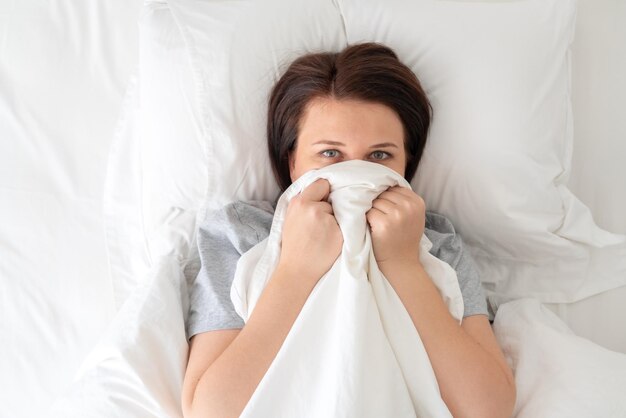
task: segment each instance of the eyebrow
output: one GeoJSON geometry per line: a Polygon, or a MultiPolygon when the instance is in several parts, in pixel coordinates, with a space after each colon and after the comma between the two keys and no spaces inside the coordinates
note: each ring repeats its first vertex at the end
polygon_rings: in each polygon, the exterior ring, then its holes
{"type": "MultiPolygon", "coordinates": [[[[314,143],[311,145],[316,145],[321,144],[337,146],[345,146],[345,144],[337,141],[327,140],[322,140],[314,143]]],[[[368,148],[380,148],[391,147],[398,148],[398,146],[397,145],[390,142],[382,142],[384,143],[380,143],[372,145],[368,148]]]]}

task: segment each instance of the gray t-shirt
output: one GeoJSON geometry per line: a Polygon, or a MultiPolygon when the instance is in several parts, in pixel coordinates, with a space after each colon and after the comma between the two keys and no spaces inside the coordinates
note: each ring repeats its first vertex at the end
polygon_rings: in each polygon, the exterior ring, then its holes
{"type": "MultiPolygon", "coordinates": [[[[186,330],[188,339],[201,332],[226,329],[242,329],[245,321],[236,313],[230,297],[230,291],[237,263],[241,255],[267,237],[271,228],[275,204],[266,201],[233,202],[218,210],[209,213],[199,226],[198,246],[201,263],[200,271],[190,287],[190,310],[186,330]]],[[[464,303],[464,317],[480,314],[488,315],[486,300],[475,265],[469,254],[464,250],[461,238],[455,231],[450,221],[442,215],[427,211],[424,233],[433,244],[430,253],[449,264],[456,271],[464,303]]]]}

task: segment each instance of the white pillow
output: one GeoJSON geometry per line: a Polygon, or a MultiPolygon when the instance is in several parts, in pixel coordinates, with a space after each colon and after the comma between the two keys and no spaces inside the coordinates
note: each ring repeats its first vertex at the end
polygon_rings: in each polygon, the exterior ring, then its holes
{"type": "Polygon", "coordinates": [[[413,184],[416,191],[423,196],[429,208],[448,216],[463,236],[480,269],[482,279],[493,306],[510,299],[531,296],[550,302],[572,302],[626,284],[626,238],[605,232],[596,226],[589,211],[565,186],[570,174],[571,151],[573,144],[570,96],[570,45],[574,37],[576,1],[527,1],[506,3],[437,1],[391,1],[387,2],[342,0],[340,4],[347,28],[349,42],[375,40],[391,45],[420,78],[433,104],[435,113],[425,153],[413,184]]]}
{"type": "Polygon", "coordinates": [[[341,50],[347,43],[341,17],[333,1],[275,0],[232,2],[173,1],[169,2],[174,17],[182,33],[190,54],[201,117],[198,123],[203,126],[204,142],[208,151],[207,167],[208,173],[207,203],[214,207],[239,199],[275,199],[278,195],[278,188],[272,174],[266,143],[266,125],[268,93],[271,86],[292,60],[303,53],[313,51],[341,50]]]}
{"type": "Polygon", "coordinates": [[[270,88],[294,57],[306,51],[341,49],[348,42],[379,41],[391,46],[419,77],[434,106],[434,118],[424,157],[412,186],[425,198],[428,208],[448,216],[462,234],[479,267],[483,282],[494,308],[503,301],[530,295],[547,302],[571,302],[626,283],[626,238],[603,231],[595,225],[587,208],[564,186],[569,175],[572,141],[570,94],[570,44],[574,34],[576,3],[572,0],[534,0],[507,2],[407,1],[350,0],[337,2],[276,1],[223,3],[170,0],[172,11],[186,42],[199,94],[200,114],[208,150],[208,205],[219,205],[234,199],[273,199],[278,191],[272,178],[265,142],[266,103],[270,88]]]}
{"type": "Polygon", "coordinates": [[[103,219],[108,262],[116,310],[120,308],[125,300],[139,282],[139,278],[144,276],[150,264],[147,249],[141,207],[141,173],[139,104],[139,81],[135,73],[129,83],[115,133],[110,146],[103,196],[103,219]]]}
{"type": "Polygon", "coordinates": [[[158,2],[145,3],[139,22],[139,48],[140,52],[138,73],[128,89],[115,135],[110,148],[103,199],[103,210],[109,267],[116,306],[119,309],[136,286],[141,283],[152,264],[165,254],[174,254],[180,262],[193,259],[196,253],[194,238],[195,216],[206,195],[208,158],[200,129],[195,83],[184,42],[167,4],[158,2]]]}
{"type": "Polygon", "coordinates": [[[190,54],[166,3],[152,2],[145,5],[139,24],[139,79],[140,85],[139,112],[142,188],[141,192],[142,212],[151,255],[155,257],[150,238],[156,229],[161,228],[168,218],[175,216],[176,210],[195,211],[201,206],[208,190],[207,165],[211,157],[209,153],[210,146],[205,137],[198,99],[203,89],[190,64],[190,54]]]}
{"type": "Polygon", "coordinates": [[[626,386],[626,355],[608,350],[574,334],[556,315],[533,299],[521,299],[501,305],[493,325],[495,335],[515,376],[517,392],[517,398],[513,416],[520,418],[548,417],[553,418],[600,417],[611,417],[618,418],[626,416],[626,398],[623,393],[626,386]]]}

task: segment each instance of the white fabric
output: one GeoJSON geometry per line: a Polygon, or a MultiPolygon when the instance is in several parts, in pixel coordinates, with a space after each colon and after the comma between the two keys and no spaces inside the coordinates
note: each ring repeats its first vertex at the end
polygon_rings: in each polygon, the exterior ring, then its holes
{"type": "MultiPolygon", "coordinates": [[[[189,170],[184,165],[202,163],[209,180],[200,201],[210,195],[211,208],[217,208],[231,201],[256,199],[273,200],[278,196],[279,190],[273,176],[267,149],[265,132],[268,95],[270,85],[294,58],[310,50],[324,51],[341,49],[347,43],[341,17],[333,0],[310,1],[306,0],[249,0],[233,2],[209,2],[170,0],[169,6],[184,40],[194,82],[192,91],[187,91],[179,76],[169,77],[169,83],[174,86],[181,85],[187,95],[196,97],[199,117],[193,121],[202,131],[201,141],[207,155],[198,155],[188,160],[181,160],[180,169],[189,170]]],[[[169,117],[177,118],[182,111],[164,103],[170,110],[169,117]]],[[[181,185],[191,192],[193,179],[189,178],[181,185]]],[[[177,144],[181,137],[173,136],[163,139],[177,144]]],[[[172,160],[179,160],[174,153],[172,160]]]]}
{"type": "MultiPolygon", "coordinates": [[[[365,214],[371,207],[371,202],[390,186],[410,187],[406,180],[392,170],[379,164],[361,161],[347,161],[306,173],[286,190],[278,201],[270,236],[241,257],[231,290],[231,297],[238,314],[247,322],[266,284],[275,269],[280,253],[282,226],[289,201],[315,180],[323,177],[331,183],[330,201],[344,238],[342,252],[333,266],[320,280],[310,295],[271,365],[242,413],[242,417],[329,417],[334,416],[387,417],[452,417],[441,397],[435,375],[422,342],[409,315],[401,301],[376,264],[365,214]],[[286,387],[290,396],[284,396],[286,387]]],[[[441,294],[450,312],[460,323],[463,315],[463,301],[455,270],[429,253],[432,243],[423,235],[420,245],[420,260],[441,294]]]]}
{"type": "Polygon", "coordinates": [[[626,332],[619,332],[626,329],[626,285],[570,304],[553,304],[545,303],[544,305],[560,317],[576,335],[586,338],[603,347],[626,354],[626,332]]]}
{"type": "Polygon", "coordinates": [[[69,384],[81,361],[101,336],[115,314],[103,229],[102,198],[108,153],[129,78],[137,63],[137,20],[141,4],[139,0],[79,1],[0,0],[0,400],[0,416],[15,418],[43,417],[51,403],[69,384]]]}
{"type": "Polygon", "coordinates": [[[611,351],[573,334],[557,316],[534,299],[522,299],[501,305],[493,325],[495,334],[509,363],[514,371],[517,389],[517,400],[513,416],[517,418],[535,418],[539,417],[562,418],[622,418],[626,416],[626,354],[611,351]]]}
{"type": "Polygon", "coordinates": [[[183,39],[166,3],[150,2],[144,6],[139,21],[140,64],[138,73],[129,87],[115,136],[110,147],[103,201],[107,253],[116,309],[121,306],[132,291],[145,277],[146,272],[160,255],[174,252],[180,261],[190,256],[193,249],[195,217],[198,207],[202,204],[206,190],[206,164],[208,160],[197,124],[194,81],[183,39]],[[169,237],[185,234],[184,245],[177,247],[169,237]]]}
{"type": "MultiPolygon", "coordinates": [[[[572,48],[572,97],[574,116],[574,143],[572,161],[572,174],[567,186],[590,208],[597,223],[607,230],[626,234],[626,166],[623,161],[626,155],[626,119],[624,115],[624,103],[626,99],[626,58],[626,24],[626,2],[616,2],[612,0],[579,0],[576,27],[576,35],[572,48]]],[[[621,328],[626,330],[626,313],[621,316],[624,320],[621,328]]],[[[626,343],[622,348],[626,353],[626,343]]]]}
{"type": "MultiPolygon", "coordinates": [[[[179,211],[195,212],[203,203],[208,191],[207,163],[212,159],[208,144],[204,139],[198,102],[198,95],[202,90],[190,65],[190,57],[180,32],[172,18],[167,4],[152,2],[145,5],[139,24],[140,59],[139,74],[139,128],[140,158],[139,169],[141,177],[140,208],[150,258],[157,259],[159,250],[152,245],[157,230],[179,211]]],[[[194,225],[192,221],[186,228],[192,229],[194,225]]]]}
{"type": "Polygon", "coordinates": [[[159,259],[129,297],[100,341],[84,360],[67,392],[56,400],[47,416],[57,418],[182,418],[181,401],[182,386],[188,355],[188,347],[184,324],[189,303],[186,283],[182,267],[175,256],[164,256],[159,259]]]}
{"type": "Polygon", "coordinates": [[[125,300],[145,275],[149,267],[149,256],[141,209],[141,189],[142,185],[140,172],[141,146],[139,134],[140,127],[138,114],[139,110],[139,87],[136,73],[131,79],[126,94],[116,132],[111,144],[107,164],[107,175],[105,180],[102,206],[104,218],[104,228],[109,269],[116,310],[120,308],[125,300]]]}

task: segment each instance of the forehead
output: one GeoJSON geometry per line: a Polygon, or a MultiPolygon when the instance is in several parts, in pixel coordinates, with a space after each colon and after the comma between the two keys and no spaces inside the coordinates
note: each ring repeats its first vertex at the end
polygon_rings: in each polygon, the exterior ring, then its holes
{"type": "Polygon", "coordinates": [[[398,115],[392,108],[380,103],[355,100],[341,100],[325,97],[319,97],[311,100],[307,105],[300,122],[299,141],[308,142],[321,139],[338,141],[346,143],[375,141],[402,144],[404,137],[403,125],[398,115]]]}

